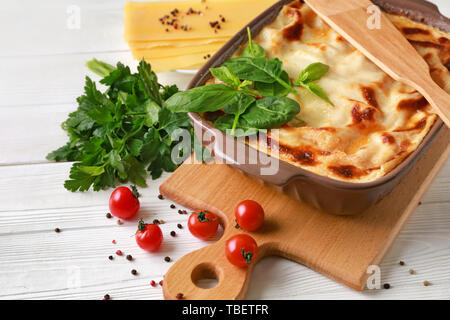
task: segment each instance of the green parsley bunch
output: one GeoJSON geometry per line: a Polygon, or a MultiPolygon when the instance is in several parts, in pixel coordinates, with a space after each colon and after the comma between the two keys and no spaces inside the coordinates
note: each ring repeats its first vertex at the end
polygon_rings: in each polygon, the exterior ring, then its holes
{"type": "MultiPolygon", "coordinates": [[[[77,99],[78,109],[70,114],[68,118],[62,125],[69,137],[67,144],[49,154],[46,159],[56,161],[75,161],[70,170],[70,179],[65,182],[64,187],[71,191],[86,191],[92,186],[94,191],[108,188],[128,181],[141,187],[146,187],[147,170],[154,179],[160,177],[163,171],[172,172],[179,166],[171,160],[172,149],[178,142],[175,138],[178,128],[187,129],[194,137],[191,123],[186,113],[173,113],[163,105],[166,100],[179,91],[176,86],[162,86],[148,63],[141,61],[137,69],[137,73],[131,73],[130,68],[119,62],[116,68],[106,63],[94,59],[86,64],[90,69],[104,78],[99,82],[107,87],[106,92],[99,92],[94,81],[87,77],[83,95],[77,99]]],[[[194,138],[191,144],[198,143],[194,138]]],[[[180,156],[187,158],[190,154],[180,156]]]]}

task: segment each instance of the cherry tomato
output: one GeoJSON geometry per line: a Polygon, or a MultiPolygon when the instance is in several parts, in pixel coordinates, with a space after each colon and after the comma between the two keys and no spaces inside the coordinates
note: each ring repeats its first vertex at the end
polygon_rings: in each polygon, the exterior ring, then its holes
{"type": "Polygon", "coordinates": [[[246,200],[239,203],[235,209],[235,215],[237,223],[243,229],[249,231],[253,231],[259,228],[263,224],[264,216],[264,211],[260,204],[255,201],[251,200],[246,200]]]}
{"type": "Polygon", "coordinates": [[[229,262],[236,266],[243,267],[250,265],[251,262],[255,260],[258,252],[258,247],[256,241],[250,236],[246,234],[239,234],[230,238],[226,243],[225,253],[227,258],[229,262]]]}
{"type": "Polygon", "coordinates": [[[133,190],[131,190],[127,187],[122,186],[115,189],[112,193],[110,197],[109,203],[109,207],[112,214],[117,217],[123,219],[129,219],[136,214],[140,207],[140,203],[138,199],[139,195],[135,186],[131,186],[133,190]]]}
{"type": "Polygon", "coordinates": [[[192,234],[196,237],[204,240],[214,236],[217,231],[218,227],[218,219],[216,215],[212,213],[205,210],[198,210],[190,215],[188,221],[188,228],[192,234]]]}
{"type": "Polygon", "coordinates": [[[159,226],[155,224],[145,224],[141,218],[138,225],[138,230],[135,236],[137,244],[143,249],[152,252],[157,251],[161,244],[163,239],[163,235],[159,226]]]}

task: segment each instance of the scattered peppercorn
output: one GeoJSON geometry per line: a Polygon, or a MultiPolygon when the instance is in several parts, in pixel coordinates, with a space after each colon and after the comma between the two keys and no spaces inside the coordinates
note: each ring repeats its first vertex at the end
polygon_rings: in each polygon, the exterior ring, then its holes
{"type": "Polygon", "coordinates": [[[176,232],[175,231],[171,231],[170,234],[173,238],[174,237],[176,236],[176,232]]]}
{"type": "Polygon", "coordinates": [[[425,286],[429,286],[430,284],[430,282],[426,280],[423,282],[424,287],[425,286]]]}
{"type": "Polygon", "coordinates": [[[179,300],[184,298],[183,294],[182,293],[178,293],[176,296],[176,300],[177,298],[179,300]]]}
{"type": "Polygon", "coordinates": [[[110,295],[109,294],[105,294],[104,296],[104,300],[110,300],[110,295]]]}
{"type": "Polygon", "coordinates": [[[57,233],[60,233],[62,231],[58,228],[56,228],[53,230],[57,233]]]}
{"type": "Polygon", "coordinates": [[[402,267],[403,265],[404,267],[405,263],[404,261],[400,261],[399,263],[402,267]]]}
{"type": "Polygon", "coordinates": [[[123,255],[123,252],[121,250],[117,250],[116,253],[116,255],[121,256],[123,255]]]}
{"type": "Polygon", "coordinates": [[[171,204],[170,207],[171,209],[175,209],[177,207],[173,204],[171,204]]]}
{"type": "Polygon", "coordinates": [[[111,219],[112,218],[112,214],[108,212],[106,215],[106,218],[111,219]]]}
{"type": "Polygon", "coordinates": [[[109,260],[113,260],[114,258],[111,254],[108,258],[109,260]]]}
{"type": "Polygon", "coordinates": [[[219,23],[219,21],[211,21],[213,22],[209,22],[211,28],[215,28],[219,23]]]}
{"type": "Polygon", "coordinates": [[[409,269],[409,272],[411,275],[416,273],[415,272],[413,269],[409,269]]]}
{"type": "Polygon", "coordinates": [[[158,199],[163,200],[164,198],[165,197],[161,194],[159,194],[158,197],[158,199]]]}
{"type": "Polygon", "coordinates": [[[177,226],[180,230],[181,229],[184,227],[180,224],[177,224],[177,226]]]}
{"type": "Polygon", "coordinates": [[[178,214],[182,214],[183,213],[181,209],[179,209],[178,212],[178,214]]]}
{"type": "Polygon", "coordinates": [[[168,256],[167,255],[164,259],[166,262],[170,262],[171,260],[172,259],[168,256]]]}
{"type": "Polygon", "coordinates": [[[421,200],[418,204],[419,206],[423,204],[422,203],[421,200]]]}
{"type": "Polygon", "coordinates": [[[386,283],[383,285],[384,289],[390,289],[390,284],[388,283],[386,283]]]}
{"type": "Polygon", "coordinates": [[[150,284],[153,288],[154,287],[156,286],[156,282],[153,280],[151,280],[150,284]]]}
{"type": "Polygon", "coordinates": [[[128,261],[132,261],[133,259],[132,255],[127,255],[126,258],[128,261]]]}
{"type": "Polygon", "coordinates": [[[132,275],[137,275],[138,272],[136,271],[138,270],[132,269],[131,272],[132,275]]]}
{"type": "Polygon", "coordinates": [[[160,221],[158,219],[154,219],[153,222],[153,224],[160,224],[160,221]]]}

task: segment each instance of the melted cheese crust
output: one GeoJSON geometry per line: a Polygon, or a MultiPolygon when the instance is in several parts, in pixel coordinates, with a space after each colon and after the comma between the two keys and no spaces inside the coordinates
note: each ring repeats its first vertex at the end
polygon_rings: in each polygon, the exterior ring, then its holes
{"type": "MultiPolygon", "coordinates": [[[[429,131],[437,118],[427,101],[416,91],[410,87],[392,79],[333,30],[306,5],[299,2],[293,2],[282,10],[274,22],[264,28],[254,41],[266,49],[269,58],[279,57],[292,80],[296,78],[302,69],[314,62],[321,62],[330,66],[329,72],[317,82],[325,91],[335,106],[334,108],[302,88],[296,87],[299,95],[289,94],[288,97],[299,102],[302,111],[297,116],[305,122],[302,124],[295,120],[279,129],[279,158],[301,168],[335,179],[353,182],[369,182],[381,177],[393,169],[415,150],[429,131]]],[[[389,15],[390,19],[424,58],[430,66],[433,79],[450,94],[450,44],[449,35],[431,27],[414,22],[402,16],[389,15]]],[[[254,139],[248,143],[266,153],[266,147],[256,144],[254,139]]]]}

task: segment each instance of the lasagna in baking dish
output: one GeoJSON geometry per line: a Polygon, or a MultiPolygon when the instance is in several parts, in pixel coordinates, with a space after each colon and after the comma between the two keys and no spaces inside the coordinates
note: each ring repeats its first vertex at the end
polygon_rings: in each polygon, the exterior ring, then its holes
{"type": "MultiPolygon", "coordinates": [[[[313,63],[320,62],[329,66],[329,72],[317,82],[324,90],[333,103],[334,107],[300,87],[295,87],[298,95],[290,93],[288,97],[297,101],[302,109],[295,119],[280,128],[278,142],[280,159],[296,166],[330,178],[352,182],[370,182],[385,175],[394,168],[416,149],[437,119],[426,99],[414,89],[391,78],[326,24],[306,4],[296,1],[284,7],[275,20],[264,28],[254,40],[265,49],[269,58],[279,58],[291,79],[295,79],[301,70],[313,63]]],[[[432,79],[450,94],[450,42],[449,35],[435,28],[415,22],[403,16],[388,15],[393,24],[400,30],[430,66],[432,79]]],[[[258,149],[256,142],[250,139],[250,145],[258,149]]]]}

